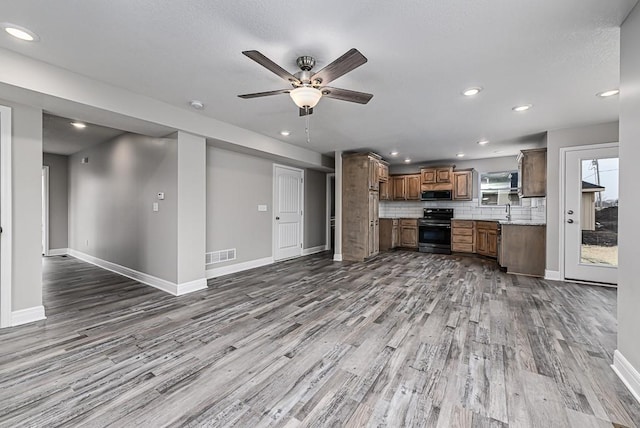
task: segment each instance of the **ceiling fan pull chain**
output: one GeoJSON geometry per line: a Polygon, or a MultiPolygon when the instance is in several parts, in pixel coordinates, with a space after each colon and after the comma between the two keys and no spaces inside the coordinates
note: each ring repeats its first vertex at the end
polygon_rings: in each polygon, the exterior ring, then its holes
{"type": "Polygon", "coordinates": [[[305,130],[307,137],[307,143],[310,144],[310,134],[309,130],[310,116],[308,113],[308,107],[305,107],[307,111],[307,115],[305,117],[306,124],[305,126],[305,130]]]}

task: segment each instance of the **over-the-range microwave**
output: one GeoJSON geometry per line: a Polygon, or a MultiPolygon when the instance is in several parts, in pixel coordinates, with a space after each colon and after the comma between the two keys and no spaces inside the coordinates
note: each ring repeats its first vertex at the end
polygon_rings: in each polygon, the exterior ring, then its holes
{"type": "Polygon", "coordinates": [[[447,200],[452,200],[452,190],[429,190],[427,191],[421,191],[421,200],[424,201],[447,200]]]}

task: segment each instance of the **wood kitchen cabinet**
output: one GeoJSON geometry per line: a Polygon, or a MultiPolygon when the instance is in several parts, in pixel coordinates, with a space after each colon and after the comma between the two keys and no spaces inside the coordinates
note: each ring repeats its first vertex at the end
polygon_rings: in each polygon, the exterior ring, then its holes
{"type": "Polygon", "coordinates": [[[420,200],[421,187],[420,182],[421,178],[420,174],[412,174],[410,175],[406,175],[392,176],[391,179],[393,186],[393,200],[420,200]]]}
{"type": "Polygon", "coordinates": [[[378,181],[382,183],[383,182],[387,182],[389,179],[389,167],[387,162],[380,160],[378,162],[378,181]]]}
{"type": "Polygon", "coordinates": [[[389,181],[380,181],[379,186],[379,200],[391,200],[393,197],[393,192],[392,188],[393,184],[391,179],[387,180],[389,181]]]}
{"type": "Polygon", "coordinates": [[[503,224],[501,230],[501,234],[499,263],[502,267],[506,268],[508,273],[522,274],[535,276],[544,277],[546,260],[546,225],[515,225],[503,224]]]}
{"type": "Polygon", "coordinates": [[[378,164],[380,157],[371,153],[343,154],[343,169],[342,192],[343,207],[342,226],[342,251],[344,260],[360,261],[375,255],[379,252],[379,221],[378,164]]]}
{"type": "Polygon", "coordinates": [[[369,185],[369,189],[377,191],[379,190],[379,160],[369,155],[369,166],[368,170],[369,174],[369,179],[368,181],[369,185]]]}
{"type": "Polygon", "coordinates": [[[452,173],[453,179],[453,186],[452,199],[455,201],[461,201],[465,200],[468,201],[472,200],[473,194],[473,170],[462,170],[460,171],[455,171],[452,173]]]}
{"type": "Polygon", "coordinates": [[[380,225],[379,229],[380,233],[379,242],[379,247],[380,251],[386,251],[390,250],[399,246],[399,219],[395,218],[379,218],[380,225]]]}
{"type": "Polygon", "coordinates": [[[421,176],[421,184],[452,183],[453,175],[453,166],[448,166],[446,167],[437,167],[421,168],[420,172],[421,176]]]}
{"type": "Polygon", "coordinates": [[[407,248],[418,248],[418,230],[417,219],[400,219],[400,246],[407,248]]]}
{"type": "Polygon", "coordinates": [[[546,180],[547,170],[546,166],[547,162],[547,148],[522,150],[518,158],[518,193],[521,198],[538,197],[546,197],[546,180]]]}
{"type": "Polygon", "coordinates": [[[452,220],[452,237],[451,250],[454,252],[475,253],[475,222],[472,220],[452,220]]]}
{"type": "Polygon", "coordinates": [[[486,256],[497,257],[498,253],[497,246],[498,248],[498,223],[494,221],[475,221],[475,252],[486,256]]]}

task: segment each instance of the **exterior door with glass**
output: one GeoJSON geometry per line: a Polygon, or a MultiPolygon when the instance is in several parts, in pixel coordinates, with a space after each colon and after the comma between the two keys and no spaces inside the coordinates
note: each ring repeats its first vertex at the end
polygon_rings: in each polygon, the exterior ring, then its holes
{"type": "Polygon", "coordinates": [[[606,144],[595,148],[565,151],[565,196],[563,217],[564,225],[564,279],[617,285],[618,248],[617,244],[618,224],[618,144],[606,144]]]}

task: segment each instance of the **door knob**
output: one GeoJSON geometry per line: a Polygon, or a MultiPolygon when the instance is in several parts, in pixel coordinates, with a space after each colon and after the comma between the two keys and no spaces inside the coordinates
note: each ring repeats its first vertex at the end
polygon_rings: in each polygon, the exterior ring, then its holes
{"type": "Polygon", "coordinates": [[[280,220],[280,217],[278,216],[274,218],[277,220],[280,220]]]}
{"type": "Polygon", "coordinates": [[[570,210],[566,213],[570,215],[574,214],[573,210],[570,210]]]}
{"type": "Polygon", "coordinates": [[[568,219],[567,222],[568,223],[572,224],[573,223],[575,222],[571,219],[568,219]]]}

